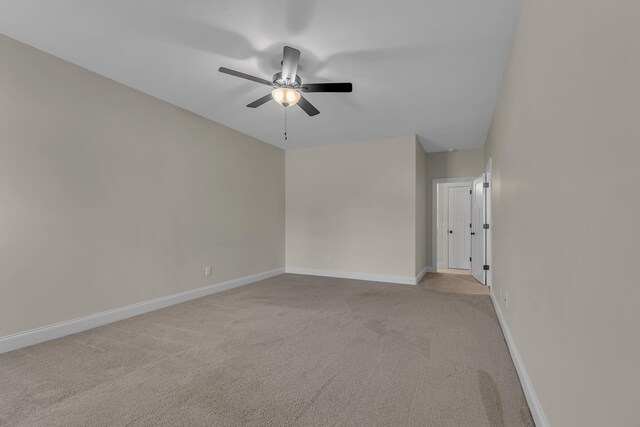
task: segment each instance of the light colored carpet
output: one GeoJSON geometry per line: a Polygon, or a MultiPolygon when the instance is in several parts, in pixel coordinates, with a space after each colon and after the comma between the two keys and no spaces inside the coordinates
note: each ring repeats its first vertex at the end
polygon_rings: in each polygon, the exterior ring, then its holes
{"type": "Polygon", "coordinates": [[[42,344],[0,355],[0,424],[39,426],[199,425],[204,426],[269,425],[438,426],[530,426],[534,425],[489,297],[429,290],[429,278],[416,287],[369,282],[295,275],[284,275],[42,344]]]}
{"type": "Polygon", "coordinates": [[[421,285],[426,289],[441,292],[475,295],[490,295],[490,291],[488,287],[483,285],[470,275],[464,275],[455,273],[451,274],[442,274],[439,269],[438,273],[427,273],[421,281],[421,285]]]}

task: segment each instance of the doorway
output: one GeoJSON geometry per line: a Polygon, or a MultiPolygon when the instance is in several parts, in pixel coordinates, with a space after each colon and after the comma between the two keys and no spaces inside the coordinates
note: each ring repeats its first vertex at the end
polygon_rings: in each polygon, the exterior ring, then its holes
{"type": "MultiPolygon", "coordinates": [[[[436,266],[435,271],[443,273],[451,273],[472,275],[478,282],[490,287],[492,283],[492,227],[491,204],[491,177],[492,161],[490,158],[481,177],[432,179],[432,265],[436,266]],[[448,218],[449,194],[449,187],[459,187],[466,188],[469,211],[469,219],[464,222],[469,243],[463,243],[466,250],[470,251],[464,256],[468,263],[466,268],[462,268],[453,261],[454,268],[449,269],[449,241],[451,235],[455,234],[456,228],[449,228],[448,218]]],[[[462,205],[462,190],[452,192],[461,200],[453,203],[462,205]]],[[[454,215],[451,223],[455,226],[456,220],[462,225],[462,220],[454,215]]],[[[460,260],[460,255],[454,258],[460,260]]],[[[458,213],[458,217],[463,214],[458,213]]]]}

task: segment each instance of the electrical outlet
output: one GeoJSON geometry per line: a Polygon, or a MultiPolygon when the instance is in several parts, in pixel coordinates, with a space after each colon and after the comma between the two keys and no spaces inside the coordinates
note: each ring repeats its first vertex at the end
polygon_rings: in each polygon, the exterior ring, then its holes
{"type": "Polygon", "coordinates": [[[212,274],[212,267],[206,267],[205,270],[205,275],[206,277],[210,277],[212,274]]]}

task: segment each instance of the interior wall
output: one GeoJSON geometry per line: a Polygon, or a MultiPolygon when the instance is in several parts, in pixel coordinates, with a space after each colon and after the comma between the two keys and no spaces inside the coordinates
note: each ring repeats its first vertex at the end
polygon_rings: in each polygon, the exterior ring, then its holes
{"type": "Polygon", "coordinates": [[[427,194],[426,165],[427,155],[421,143],[416,139],[415,145],[416,147],[416,154],[415,158],[416,164],[416,182],[415,186],[416,192],[415,199],[416,203],[415,228],[415,237],[416,247],[415,251],[416,257],[416,276],[420,275],[425,268],[429,266],[430,261],[427,257],[427,248],[431,243],[427,240],[426,229],[427,194]]]}
{"type": "Polygon", "coordinates": [[[416,140],[414,135],[405,137],[313,147],[313,148],[286,150],[286,269],[318,270],[414,278],[416,270],[416,218],[416,140]]]}
{"type": "Polygon", "coordinates": [[[284,267],[284,151],[259,141],[0,35],[0,220],[0,332],[2,336],[244,276],[284,267]],[[213,276],[205,277],[205,266],[212,266],[213,276]]]}
{"type": "MultiPolygon", "coordinates": [[[[484,171],[484,149],[477,149],[475,150],[466,150],[449,152],[427,153],[426,158],[426,213],[425,217],[426,223],[426,228],[425,232],[428,244],[426,250],[426,256],[429,264],[433,263],[433,257],[431,241],[438,236],[432,236],[432,220],[437,221],[437,218],[432,218],[433,214],[432,198],[432,185],[433,179],[470,177],[479,177],[484,171]]],[[[429,265],[433,268],[436,269],[438,265],[429,265]]]]}
{"type": "Polygon", "coordinates": [[[540,403],[551,426],[640,426],[637,389],[640,382],[640,341],[638,337],[640,289],[637,270],[640,208],[637,188],[640,181],[640,78],[640,2],[525,0],[523,10],[487,143],[485,156],[492,159],[493,288],[540,403]]]}

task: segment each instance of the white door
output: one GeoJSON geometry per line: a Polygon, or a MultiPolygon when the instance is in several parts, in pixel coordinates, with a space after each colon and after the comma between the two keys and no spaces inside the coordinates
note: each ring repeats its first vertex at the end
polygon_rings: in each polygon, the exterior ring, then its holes
{"type": "Polygon", "coordinates": [[[459,269],[470,269],[470,257],[471,247],[470,235],[471,213],[470,187],[467,185],[463,186],[452,186],[448,188],[448,268],[459,269]]]}
{"type": "Polygon", "coordinates": [[[481,284],[486,284],[484,267],[485,263],[485,231],[483,227],[485,215],[484,196],[484,176],[473,181],[472,188],[472,224],[471,233],[472,251],[471,256],[472,260],[471,265],[471,273],[481,284]]]}

